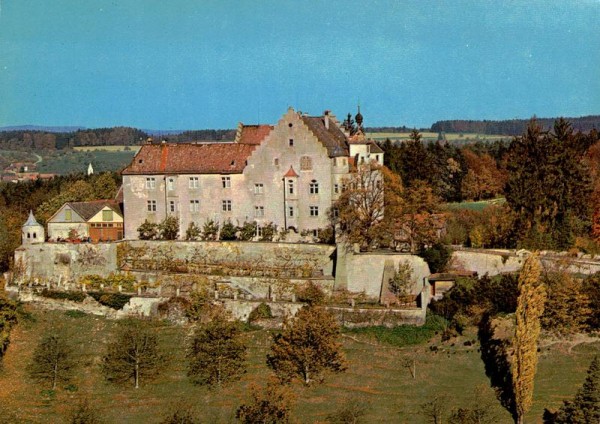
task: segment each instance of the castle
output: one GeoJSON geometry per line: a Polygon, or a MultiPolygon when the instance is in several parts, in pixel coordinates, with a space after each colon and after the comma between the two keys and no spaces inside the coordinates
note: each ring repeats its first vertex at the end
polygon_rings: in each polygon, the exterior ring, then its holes
{"type": "Polygon", "coordinates": [[[276,125],[239,125],[234,142],[194,143],[167,143],[143,145],[130,164],[123,170],[124,236],[129,240],[138,238],[138,228],[145,221],[159,223],[170,215],[179,218],[179,237],[183,238],[187,229],[193,223],[201,228],[209,219],[221,225],[229,221],[236,225],[255,221],[259,231],[263,225],[274,224],[279,229],[314,232],[329,225],[327,212],[341,192],[345,181],[359,163],[371,161],[383,163],[383,152],[375,143],[364,136],[360,111],[355,117],[357,128],[352,127],[350,116],[343,125],[328,110],[321,116],[310,116],[289,108],[276,125]]]}

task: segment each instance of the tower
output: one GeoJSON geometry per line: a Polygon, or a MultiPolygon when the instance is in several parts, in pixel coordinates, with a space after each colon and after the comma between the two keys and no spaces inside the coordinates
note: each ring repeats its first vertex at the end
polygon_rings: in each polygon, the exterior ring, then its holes
{"type": "Polygon", "coordinates": [[[92,166],[92,165],[91,161],[88,166],[87,173],[88,176],[93,174],[94,172],[94,170],[92,166]]]}
{"type": "Polygon", "coordinates": [[[22,227],[22,244],[26,244],[41,243],[45,242],[45,230],[44,226],[38,223],[33,214],[31,210],[29,216],[25,223],[22,227]]]}

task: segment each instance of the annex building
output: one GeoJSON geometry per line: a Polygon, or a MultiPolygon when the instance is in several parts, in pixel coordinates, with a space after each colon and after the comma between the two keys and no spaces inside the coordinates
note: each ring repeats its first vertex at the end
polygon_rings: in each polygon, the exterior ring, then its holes
{"type": "Polygon", "coordinates": [[[280,229],[286,228],[297,232],[318,230],[328,225],[327,211],[341,192],[343,184],[357,164],[373,160],[383,164],[383,151],[372,141],[366,139],[362,130],[362,115],[356,114],[357,129],[351,135],[349,126],[343,126],[328,110],[321,116],[309,116],[290,108],[276,125],[239,125],[234,142],[194,143],[165,143],[143,145],[130,164],[123,171],[124,234],[126,239],[137,239],[139,226],[146,220],[157,223],[172,215],[178,217],[180,226],[179,237],[184,238],[187,227],[193,222],[201,228],[209,219],[222,225],[229,220],[236,225],[254,221],[260,226],[272,223],[280,229]]]}

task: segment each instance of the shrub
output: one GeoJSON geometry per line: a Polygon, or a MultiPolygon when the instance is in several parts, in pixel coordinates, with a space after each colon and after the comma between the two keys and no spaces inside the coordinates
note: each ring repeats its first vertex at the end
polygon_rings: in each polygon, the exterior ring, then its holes
{"type": "Polygon", "coordinates": [[[257,223],[255,222],[244,222],[244,223],[240,229],[240,237],[239,235],[240,240],[245,241],[249,241],[253,239],[256,235],[257,231],[257,223]]]}
{"type": "Polygon", "coordinates": [[[318,285],[311,281],[302,286],[297,290],[297,296],[299,301],[307,303],[310,305],[320,305],[325,303],[326,295],[325,293],[318,285]]]}
{"type": "Polygon", "coordinates": [[[431,273],[435,273],[442,272],[446,267],[451,256],[451,251],[447,247],[440,243],[435,243],[432,247],[423,249],[419,252],[419,256],[421,256],[427,263],[430,269],[431,273]]]}
{"type": "Polygon", "coordinates": [[[127,294],[119,293],[97,292],[89,292],[88,294],[102,305],[107,306],[113,309],[118,310],[122,309],[129,301],[132,296],[127,294]]]}
{"type": "MultiPolygon", "coordinates": [[[[219,229],[219,225],[212,220],[207,220],[203,226],[202,235],[202,239],[205,240],[216,240],[218,235],[219,229]]],[[[235,236],[235,230],[234,232],[234,238],[235,236]]]]}
{"type": "Polygon", "coordinates": [[[201,237],[202,233],[201,229],[193,222],[191,222],[188,227],[186,231],[186,234],[185,239],[189,241],[193,241],[197,240],[201,237]]]}
{"type": "Polygon", "coordinates": [[[260,241],[272,241],[276,233],[277,235],[277,226],[271,222],[262,227],[262,234],[260,238],[260,241]]]}
{"type": "Polygon", "coordinates": [[[220,239],[225,241],[236,240],[237,227],[232,224],[230,220],[227,221],[227,222],[222,225],[220,232],[220,239]]]}
{"type": "Polygon", "coordinates": [[[44,289],[40,294],[44,297],[61,300],[67,300],[79,303],[83,302],[86,298],[86,294],[82,292],[59,291],[55,291],[46,289],[44,289]]]}
{"type": "Polygon", "coordinates": [[[168,215],[158,226],[159,235],[160,239],[165,240],[177,240],[179,233],[179,219],[172,215],[168,215]]]}
{"type": "Polygon", "coordinates": [[[153,240],[157,238],[159,234],[158,224],[149,222],[147,219],[137,228],[140,240],[153,240]]]}
{"type": "Polygon", "coordinates": [[[261,319],[266,319],[273,318],[272,312],[270,306],[262,302],[257,307],[252,310],[247,321],[251,323],[261,319]]]}
{"type": "Polygon", "coordinates": [[[329,226],[318,230],[318,238],[317,242],[319,243],[326,244],[335,244],[335,235],[333,226],[329,226]]]}

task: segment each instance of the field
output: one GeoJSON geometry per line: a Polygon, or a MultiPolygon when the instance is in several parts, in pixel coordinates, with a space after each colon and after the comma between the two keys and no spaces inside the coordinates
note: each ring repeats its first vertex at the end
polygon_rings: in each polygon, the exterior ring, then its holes
{"type": "MultiPolygon", "coordinates": [[[[471,133],[445,133],[446,140],[455,143],[468,143],[480,141],[483,142],[492,142],[498,140],[503,140],[510,141],[512,137],[504,135],[494,135],[471,133]]],[[[409,139],[410,133],[385,133],[366,133],[367,137],[377,141],[384,141],[388,138],[393,141],[406,141],[409,139]]],[[[438,133],[432,132],[421,132],[422,139],[426,141],[436,141],[438,138],[438,133]]]]}
{"type": "Polygon", "coordinates": [[[113,152],[130,151],[137,152],[140,148],[140,146],[134,146],[114,145],[109,146],[81,146],[73,147],[73,150],[77,152],[83,152],[104,151],[113,152]]]}
{"type": "Polygon", "coordinates": [[[37,165],[37,170],[42,173],[53,173],[62,175],[80,172],[86,172],[89,163],[92,163],[95,172],[114,171],[119,171],[130,163],[135,153],[135,147],[128,151],[118,150],[107,150],[104,148],[87,151],[71,151],[67,150],[63,151],[57,151],[43,157],[43,161],[37,165]]]}
{"type": "MultiPolygon", "coordinates": [[[[203,416],[203,422],[218,423],[232,422],[236,408],[248,398],[248,387],[252,382],[265,383],[269,373],[264,361],[271,340],[269,333],[263,330],[249,331],[244,334],[250,345],[248,372],[241,381],[230,387],[215,391],[192,385],[186,377],[185,345],[191,329],[166,325],[161,327],[162,342],[171,354],[168,372],[157,381],[145,383],[137,390],[129,386],[117,386],[104,381],[100,372],[101,357],[116,324],[99,317],[68,315],[64,312],[31,310],[31,318],[20,323],[13,331],[11,344],[5,357],[0,377],[0,406],[20,411],[23,418],[36,422],[61,422],[80,398],[89,398],[108,423],[158,423],[165,412],[182,403],[191,405],[203,416]],[[38,340],[52,324],[64,326],[72,335],[71,340],[80,352],[81,365],[72,384],[53,393],[29,379],[24,369],[38,340]]],[[[373,333],[344,333],[343,344],[349,363],[348,372],[329,377],[324,385],[307,388],[297,384],[292,387],[297,399],[293,411],[298,423],[324,422],[328,414],[351,402],[370,406],[363,422],[425,423],[419,406],[444,393],[453,407],[473,405],[474,390],[478,390],[481,402],[491,402],[498,423],[511,423],[511,418],[495,399],[476,346],[464,346],[464,340],[473,340],[475,334],[443,343],[436,336],[429,342],[411,346],[400,347],[379,343],[373,333]],[[416,360],[416,379],[402,364],[407,357],[416,360]],[[431,345],[437,346],[437,353],[430,349],[431,345]]],[[[526,422],[540,422],[544,407],[557,407],[563,398],[571,396],[582,383],[586,369],[600,344],[578,345],[570,351],[558,344],[542,350],[533,407],[526,422]]]]}
{"type": "Polygon", "coordinates": [[[507,202],[505,198],[497,198],[495,199],[486,200],[478,201],[468,201],[453,203],[449,203],[443,204],[446,208],[454,210],[469,210],[480,211],[491,205],[501,205],[507,202]]]}

